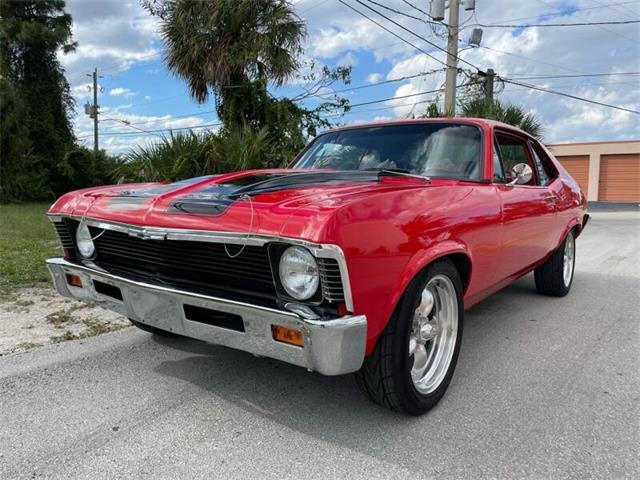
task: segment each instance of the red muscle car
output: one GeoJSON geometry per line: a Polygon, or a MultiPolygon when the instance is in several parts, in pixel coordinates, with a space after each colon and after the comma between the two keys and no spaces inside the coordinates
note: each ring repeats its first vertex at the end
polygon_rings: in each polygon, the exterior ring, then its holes
{"type": "Polygon", "coordinates": [[[195,178],[168,184],[129,184],[79,190],[62,196],[48,211],[64,247],[64,256],[46,262],[60,294],[98,304],[127,316],[138,327],[156,334],[182,335],[293,363],[329,376],[355,372],[360,388],[378,404],[411,414],[423,414],[440,400],[452,378],[461,343],[464,310],[532,270],[539,293],[562,297],[569,292],[574,274],[575,240],[587,223],[586,198],[570,175],[540,142],[512,126],[479,119],[453,118],[365,124],[327,131],[308,144],[289,169],[257,170],[195,178]]]}

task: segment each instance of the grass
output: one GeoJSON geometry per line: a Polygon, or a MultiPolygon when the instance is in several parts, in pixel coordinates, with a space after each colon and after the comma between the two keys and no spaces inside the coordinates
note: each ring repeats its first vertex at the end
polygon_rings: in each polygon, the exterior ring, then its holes
{"type": "Polygon", "coordinates": [[[127,325],[109,323],[93,317],[90,317],[82,320],[87,329],[76,334],[69,330],[67,330],[61,335],[50,337],[51,343],[56,344],[67,341],[78,340],[100,335],[105,333],[117,331],[129,326],[127,325]]]}
{"type": "Polygon", "coordinates": [[[77,340],[81,338],[80,337],[72,332],[68,330],[62,334],[62,335],[50,337],[51,342],[55,344],[67,341],[77,340]]]}
{"type": "Polygon", "coordinates": [[[50,283],[50,278],[44,263],[47,258],[63,255],[58,239],[53,227],[45,216],[49,204],[41,203],[30,204],[0,204],[0,297],[6,298],[14,288],[50,283]]]}
{"type": "Polygon", "coordinates": [[[22,352],[26,352],[35,348],[42,346],[42,344],[34,342],[23,342],[16,345],[11,349],[11,353],[22,352]]]}
{"type": "Polygon", "coordinates": [[[72,322],[73,318],[71,314],[76,311],[82,309],[90,307],[90,304],[82,304],[78,305],[74,305],[65,309],[54,312],[49,314],[45,317],[48,322],[54,325],[55,328],[63,328],[66,323],[72,322]]]}

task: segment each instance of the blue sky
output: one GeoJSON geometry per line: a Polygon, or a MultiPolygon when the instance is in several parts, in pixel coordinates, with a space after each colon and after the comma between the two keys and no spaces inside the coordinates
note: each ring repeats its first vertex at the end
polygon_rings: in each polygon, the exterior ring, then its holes
{"type": "MultiPolygon", "coordinates": [[[[576,75],[640,71],[640,24],[553,28],[485,28],[481,48],[468,48],[467,39],[474,24],[568,23],[640,19],[640,1],[608,0],[525,0],[477,0],[475,13],[462,11],[461,58],[480,68],[493,68],[499,75],[597,101],[640,110],[640,76],[623,75],[566,77],[576,75]]],[[[213,100],[201,106],[190,99],[183,80],[175,77],[164,67],[162,54],[164,47],[158,32],[158,21],[148,15],[136,2],[115,0],[103,1],[73,0],[67,2],[67,8],[74,18],[74,37],[80,44],[75,53],[61,57],[78,106],[74,126],[80,140],[92,145],[92,126],[82,107],[91,96],[87,75],[96,66],[100,75],[101,147],[113,153],[125,153],[138,144],[154,141],[169,128],[199,127],[217,122],[213,100]],[[139,130],[164,131],[145,134],[139,130]]],[[[444,72],[415,76],[424,72],[441,69],[444,55],[441,51],[367,9],[354,0],[346,1],[424,51],[419,51],[335,0],[302,0],[292,3],[297,12],[308,23],[303,64],[352,66],[351,86],[334,85],[335,89],[361,87],[341,93],[354,104],[392,99],[355,108],[344,117],[330,117],[338,124],[400,118],[421,113],[433,97],[442,103],[442,95],[418,93],[440,89],[444,81],[444,72]]],[[[545,124],[547,143],[640,138],[640,116],[508,84],[499,88],[497,97],[508,102],[518,103],[539,116],[545,124]]],[[[439,46],[447,45],[442,29],[368,3],[391,19],[439,46]]],[[[380,4],[419,18],[425,17],[409,4],[427,10],[428,0],[377,0],[380,4]]],[[[305,86],[295,81],[283,88],[271,90],[274,94],[292,96],[301,92],[305,86]]],[[[467,77],[461,72],[457,83],[463,83],[467,77]]],[[[460,64],[466,70],[473,70],[466,64],[460,64]]]]}

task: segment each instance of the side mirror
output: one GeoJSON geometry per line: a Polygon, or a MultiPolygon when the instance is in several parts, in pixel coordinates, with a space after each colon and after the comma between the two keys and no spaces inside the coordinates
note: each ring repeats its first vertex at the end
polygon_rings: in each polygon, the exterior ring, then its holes
{"type": "Polygon", "coordinates": [[[531,179],[533,175],[532,168],[528,164],[524,163],[519,163],[514,166],[511,172],[514,179],[507,184],[508,186],[519,185],[528,183],[531,179]]]}

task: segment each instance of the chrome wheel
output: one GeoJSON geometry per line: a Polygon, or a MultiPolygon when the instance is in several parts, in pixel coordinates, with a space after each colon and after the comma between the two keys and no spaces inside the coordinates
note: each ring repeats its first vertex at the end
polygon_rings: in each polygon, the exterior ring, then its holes
{"type": "Polygon", "coordinates": [[[454,354],[458,330],[458,305],[456,291],[451,279],[444,275],[435,275],[422,290],[420,302],[414,313],[412,327],[409,340],[409,356],[413,358],[411,377],[415,387],[421,394],[428,394],[437,389],[445,377],[454,354]]]}
{"type": "Polygon", "coordinates": [[[566,238],[564,246],[563,267],[563,278],[564,284],[567,288],[571,284],[574,268],[575,242],[573,234],[569,233],[566,238]]]}

